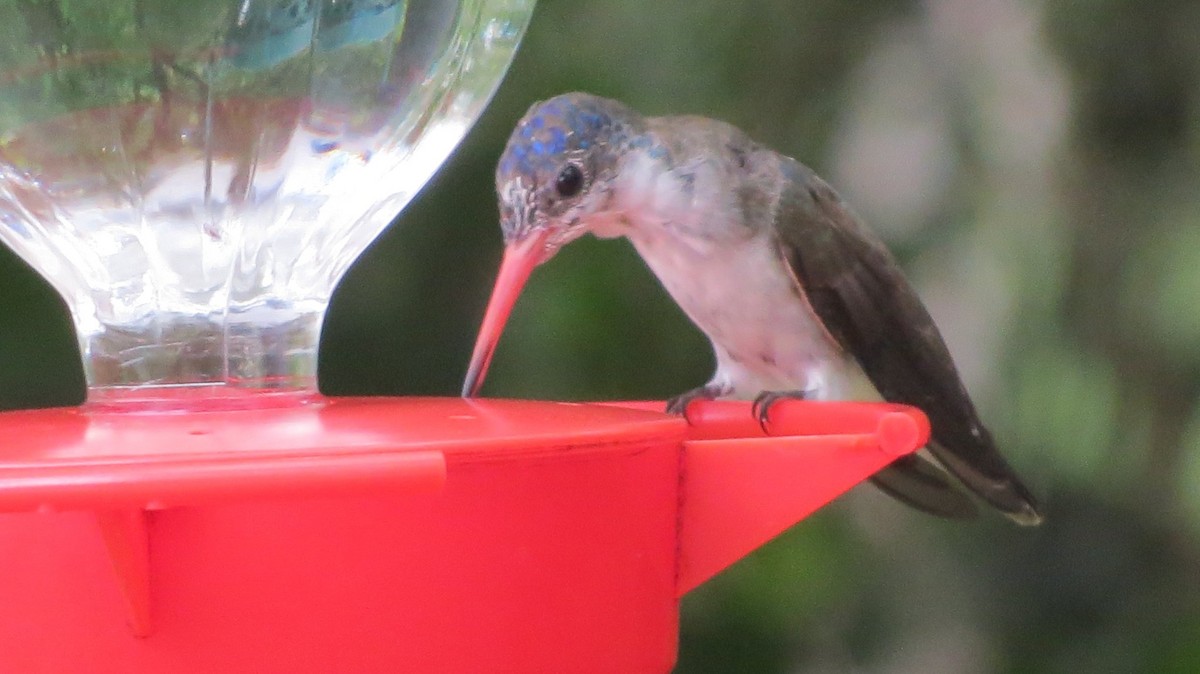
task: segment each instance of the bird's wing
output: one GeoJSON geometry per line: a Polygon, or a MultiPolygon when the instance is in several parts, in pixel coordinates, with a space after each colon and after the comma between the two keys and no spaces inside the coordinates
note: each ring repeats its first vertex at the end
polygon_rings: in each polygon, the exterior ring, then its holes
{"type": "Polygon", "coordinates": [[[990,435],[981,422],[934,322],[887,247],[853,215],[830,186],[799,162],[783,158],[784,181],[776,221],[780,250],[812,308],[835,340],[854,358],[885,400],[917,406],[929,416],[932,430],[929,451],[970,489],[1020,523],[1035,523],[1040,520],[1035,500],[997,450],[990,435]]]}
{"type": "Polygon", "coordinates": [[[916,453],[895,460],[870,478],[874,485],[891,497],[909,506],[936,516],[955,519],[968,519],[976,516],[978,511],[973,501],[954,485],[946,471],[916,453]]]}

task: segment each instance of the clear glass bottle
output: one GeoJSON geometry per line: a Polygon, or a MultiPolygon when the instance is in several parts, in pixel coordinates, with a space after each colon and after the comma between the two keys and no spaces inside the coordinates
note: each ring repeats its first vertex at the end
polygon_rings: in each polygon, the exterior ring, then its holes
{"type": "Polygon", "coordinates": [[[424,185],[478,117],[506,70],[530,18],[534,0],[65,0],[36,3],[0,0],[0,238],[53,284],[71,309],[84,363],[90,403],[165,402],[187,399],[290,399],[315,394],[319,332],[332,289],[351,263],[424,185]]]}

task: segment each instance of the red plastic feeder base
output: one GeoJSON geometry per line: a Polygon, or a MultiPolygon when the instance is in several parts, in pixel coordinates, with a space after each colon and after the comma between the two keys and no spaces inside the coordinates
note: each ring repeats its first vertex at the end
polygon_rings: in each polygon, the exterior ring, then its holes
{"type": "Polygon", "coordinates": [[[415,398],[407,399],[319,399],[303,406],[273,409],[144,413],[57,409],[0,414],[0,672],[39,673],[481,672],[667,672],[675,661],[678,597],[888,463],[923,444],[929,431],[924,416],[909,408],[886,405],[787,402],[773,408],[772,437],[765,437],[743,403],[696,403],[687,422],[659,413],[662,403],[589,404],[415,398]]]}

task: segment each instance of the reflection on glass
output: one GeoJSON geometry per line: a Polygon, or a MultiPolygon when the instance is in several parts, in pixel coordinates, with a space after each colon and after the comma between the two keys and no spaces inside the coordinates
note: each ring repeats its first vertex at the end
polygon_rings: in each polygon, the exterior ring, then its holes
{"type": "Polygon", "coordinates": [[[425,183],[473,123],[501,79],[527,23],[534,0],[95,0],[55,1],[0,0],[0,238],[52,282],[69,306],[76,324],[92,401],[124,396],[154,397],[156,386],[205,386],[209,392],[244,388],[314,391],[319,328],[333,287],[353,260],[425,183]]]}

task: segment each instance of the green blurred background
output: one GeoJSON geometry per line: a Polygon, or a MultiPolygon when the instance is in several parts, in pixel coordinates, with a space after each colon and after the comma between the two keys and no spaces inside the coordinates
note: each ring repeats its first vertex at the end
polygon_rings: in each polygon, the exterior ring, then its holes
{"type": "MultiPolygon", "coordinates": [[[[1028,531],[990,514],[971,524],[947,523],[908,511],[867,488],[859,488],[684,599],[679,672],[911,672],[1200,671],[1200,181],[1200,2],[1101,0],[905,2],[816,0],[591,0],[542,0],[512,71],[489,110],[447,166],[343,280],[326,323],[321,360],[322,389],[331,394],[456,395],[500,251],[491,172],[508,132],[530,102],[575,88],[618,98],[647,113],[701,113],[727,120],[824,174],[897,251],[940,325],[973,394],[1009,457],[1044,501],[1047,524],[1028,531]]],[[[706,341],[666,297],[626,243],[584,239],[537,272],[514,315],[485,389],[487,395],[557,399],[664,398],[705,381],[713,365],[706,341]]],[[[65,309],[50,288],[7,251],[0,252],[0,406],[7,408],[76,403],[82,399],[82,377],[65,309]]]]}

